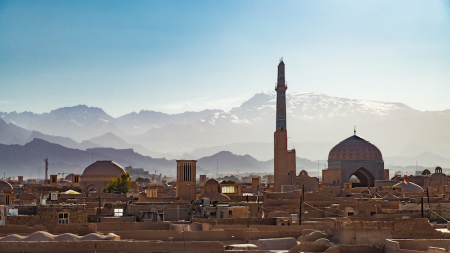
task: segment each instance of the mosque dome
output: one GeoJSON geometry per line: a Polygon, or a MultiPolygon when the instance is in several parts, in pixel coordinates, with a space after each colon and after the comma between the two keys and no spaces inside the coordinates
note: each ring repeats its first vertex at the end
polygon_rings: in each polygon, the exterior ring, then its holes
{"type": "Polygon", "coordinates": [[[11,184],[5,181],[1,180],[0,181],[0,192],[13,192],[13,188],[11,184]]]}
{"type": "Polygon", "coordinates": [[[401,181],[394,185],[395,186],[400,186],[403,192],[417,193],[424,192],[422,188],[418,185],[411,182],[401,181]]]}
{"type": "Polygon", "coordinates": [[[336,161],[345,160],[377,160],[382,161],[382,155],[380,150],[376,146],[372,144],[368,141],[356,135],[354,135],[342,141],[331,149],[328,159],[329,161],[338,160],[336,161]]]}
{"type": "Polygon", "coordinates": [[[112,161],[97,161],[87,167],[83,172],[82,176],[109,176],[116,177],[127,172],[120,165],[112,161]]]}

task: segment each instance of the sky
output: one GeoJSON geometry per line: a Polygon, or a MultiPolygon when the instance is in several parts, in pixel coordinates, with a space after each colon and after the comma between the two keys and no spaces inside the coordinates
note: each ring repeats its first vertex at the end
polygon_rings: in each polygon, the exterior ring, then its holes
{"type": "Polygon", "coordinates": [[[450,110],[450,1],[426,0],[385,1],[381,0],[329,1],[266,1],[262,0],[196,1],[100,1],[0,1],[0,112],[29,111],[40,113],[63,107],[83,104],[102,108],[114,118],[134,111],[151,110],[172,113],[210,109],[230,110],[261,91],[274,89],[278,62],[282,56],[286,65],[286,78],[290,92],[319,92],[332,96],[360,99],[401,102],[419,110],[450,110]]]}

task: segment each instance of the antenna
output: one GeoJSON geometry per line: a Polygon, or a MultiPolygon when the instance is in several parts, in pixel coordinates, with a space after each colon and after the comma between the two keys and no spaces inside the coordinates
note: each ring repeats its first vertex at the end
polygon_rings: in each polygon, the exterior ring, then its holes
{"type": "Polygon", "coordinates": [[[216,176],[218,179],[218,173],[219,169],[218,164],[218,160],[217,162],[217,171],[216,176]]]}
{"type": "Polygon", "coordinates": [[[354,135],[356,135],[356,126],[354,126],[354,135]]]}
{"type": "Polygon", "coordinates": [[[91,150],[92,152],[92,164],[93,162],[93,149],[91,150]]]}
{"type": "Polygon", "coordinates": [[[318,179],[319,177],[320,172],[319,163],[319,159],[318,161],[318,179]]]}

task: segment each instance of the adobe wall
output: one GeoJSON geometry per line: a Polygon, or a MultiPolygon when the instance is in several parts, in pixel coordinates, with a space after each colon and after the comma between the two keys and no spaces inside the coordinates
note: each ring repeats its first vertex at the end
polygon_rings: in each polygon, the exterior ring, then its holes
{"type": "Polygon", "coordinates": [[[57,242],[53,241],[51,242],[0,242],[0,252],[54,252],[56,248],[60,252],[94,252],[95,246],[97,246],[97,252],[129,252],[131,248],[133,251],[152,252],[161,252],[184,251],[192,253],[197,252],[224,252],[224,247],[222,243],[218,242],[172,242],[150,241],[92,241],[70,242],[57,242]]]}
{"type": "Polygon", "coordinates": [[[336,245],[334,246],[329,248],[323,253],[360,253],[364,252],[365,253],[384,253],[385,251],[380,247],[375,246],[371,245],[336,245]]]}
{"type": "Polygon", "coordinates": [[[245,240],[245,230],[239,229],[240,230],[226,231],[184,231],[186,232],[178,231],[170,231],[166,230],[156,231],[139,230],[129,231],[108,231],[120,236],[122,240],[132,239],[133,240],[153,240],[170,241],[171,236],[173,241],[216,241],[239,240],[245,240]]]}
{"type": "Polygon", "coordinates": [[[448,249],[450,246],[450,240],[444,239],[395,239],[391,240],[387,240],[385,246],[385,253],[410,253],[415,252],[413,253],[422,252],[432,253],[439,252],[448,252],[448,250],[439,250],[439,248],[444,249],[448,249]],[[434,247],[434,249],[429,250],[429,247],[434,247]]]}
{"type": "Polygon", "coordinates": [[[245,234],[245,241],[253,240],[258,239],[275,238],[279,238],[292,237],[297,238],[302,235],[302,230],[293,230],[289,231],[283,230],[279,230],[281,231],[247,231],[245,234]]]}
{"type": "Polygon", "coordinates": [[[1,225],[0,228],[0,237],[3,237],[11,234],[28,235],[35,232],[40,231],[45,231],[45,228],[41,225],[36,225],[33,227],[29,227],[25,225],[1,225]]]}
{"type": "Polygon", "coordinates": [[[436,239],[441,238],[441,234],[437,231],[428,223],[428,219],[424,218],[417,219],[401,219],[394,221],[394,238],[397,239],[436,239]]]}
{"type": "Polygon", "coordinates": [[[170,230],[170,227],[171,223],[167,222],[125,222],[123,223],[98,223],[96,224],[98,232],[99,231],[120,231],[141,230],[170,230]]]}
{"type": "MultiPolygon", "coordinates": [[[[327,228],[326,224],[324,223],[304,223],[301,225],[284,226],[266,225],[250,225],[249,228],[251,229],[255,229],[258,231],[301,231],[305,229],[324,230],[327,228]]],[[[216,225],[215,224],[214,229],[225,229],[225,230],[233,228],[247,228],[247,226],[245,225],[216,225]]]]}
{"type": "Polygon", "coordinates": [[[191,222],[208,223],[212,225],[276,225],[276,218],[247,218],[227,219],[204,219],[196,218],[191,220],[193,221],[191,222]]]}
{"type": "Polygon", "coordinates": [[[336,226],[336,232],[335,234],[338,240],[342,244],[355,245],[359,244],[384,245],[386,239],[390,239],[394,238],[394,224],[391,222],[384,222],[362,221],[357,221],[345,222],[337,221],[336,226]]]}
{"type": "Polygon", "coordinates": [[[55,226],[53,234],[57,234],[70,233],[78,235],[83,236],[88,234],[97,232],[97,225],[95,224],[69,224],[63,225],[59,224],[55,226]]]}
{"type": "Polygon", "coordinates": [[[443,237],[444,235],[436,230],[429,224],[427,219],[400,219],[393,222],[371,221],[350,221],[342,219],[334,219],[335,224],[329,227],[336,232],[334,233],[341,244],[346,244],[350,245],[363,244],[384,245],[386,243],[386,239],[438,239],[443,237]]]}
{"type": "Polygon", "coordinates": [[[159,210],[164,211],[165,221],[171,221],[188,220],[189,216],[187,211],[188,205],[187,203],[179,203],[175,204],[169,203],[164,204],[152,203],[147,204],[134,204],[128,206],[127,213],[135,216],[138,220],[141,218],[142,212],[156,212],[159,210]]]}
{"type": "Polygon", "coordinates": [[[11,225],[25,225],[29,227],[32,227],[36,225],[43,225],[47,231],[53,233],[55,228],[58,224],[58,213],[69,213],[69,224],[87,224],[87,213],[83,210],[83,206],[68,207],[66,206],[46,206],[37,208],[36,206],[31,206],[29,209],[22,206],[19,210],[19,214],[21,214],[21,211],[26,212],[26,210],[33,211],[37,214],[30,215],[7,216],[6,220],[6,224],[11,225]]]}

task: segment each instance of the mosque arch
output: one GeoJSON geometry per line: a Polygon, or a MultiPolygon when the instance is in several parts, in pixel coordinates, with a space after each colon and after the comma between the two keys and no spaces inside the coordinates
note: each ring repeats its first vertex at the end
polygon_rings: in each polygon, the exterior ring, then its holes
{"type": "Polygon", "coordinates": [[[94,184],[90,184],[90,185],[86,187],[85,192],[95,192],[93,191],[97,192],[97,190],[94,184]]]}
{"type": "Polygon", "coordinates": [[[356,176],[359,180],[361,182],[357,183],[353,183],[352,186],[353,187],[373,187],[374,185],[375,177],[372,172],[365,168],[365,167],[361,167],[351,174],[349,178],[353,177],[351,176],[356,176]]]}

